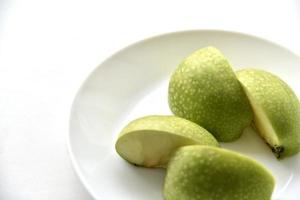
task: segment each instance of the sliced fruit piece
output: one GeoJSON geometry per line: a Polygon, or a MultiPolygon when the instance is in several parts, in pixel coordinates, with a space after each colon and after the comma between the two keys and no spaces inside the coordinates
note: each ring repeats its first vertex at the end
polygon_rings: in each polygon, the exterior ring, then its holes
{"type": "Polygon", "coordinates": [[[282,158],[293,155],[299,152],[300,148],[300,102],[296,95],[288,85],[278,77],[266,71],[254,69],[246,69],[237,72],[237,76],[242,84],[250,102],[255,115],[254,119],[254,123],[257,129],[266,142],[270,147],[277,158],[282,158]]]}
{"type": "Polygon", "coordinates": [[[202,126],[214,135],[219,142],[227,142],[237,140],[241,135],[243,130],[251,123],[253,116],[250,105],[236,76],[229,63],[219,50],[213,47],[208,47],[199,50],[193,53],[184,60],[177,68],[171,77],[169,84],[169,104],[170,108],[174,114],[192,121],[202,126]]]}
{"type": "Polygon", "coordinates": [[[165,167],[169,160],[171,154],[179,147],[186,145],[195,145],[193,144],[218,146],[218,142],[216,140],[208,131],[194,123],[184,119],[174,116],[148,116],[133,121],[126,126],[122,131],[116,143],[116,150],[120,156],[129,162],[139,166],[152,167],[165,167]]]}
{"type": "Polygon", "coordinates": [[[169,162],[164,187],[164,199],[167,200],[247,200],[270,200],[274,188],[275,182],[274,178],[270,172],[267,169],[257,162],[247,157],[229,150],[207,146],[193,145],[179,148],[169,162]]]}

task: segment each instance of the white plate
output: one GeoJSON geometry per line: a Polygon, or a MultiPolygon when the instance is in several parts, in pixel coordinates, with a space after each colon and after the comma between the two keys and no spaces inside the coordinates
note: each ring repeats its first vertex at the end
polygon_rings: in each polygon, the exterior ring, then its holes
{"type": "MultiPolygon", "coordinates": [[[[220,49],[229,60],[236,70],[245,67],[257,67],[277,74],[291,86],[299,96],[300,92],[300,58],[285,48],[260,38],[238,33],[210,30],[199,30],[174,33],[163,35],[148,39],[132,45],[116,53],[100,65],[88,78],[80,89],[74,101],[70,119],[69,148],[75,169],[84,185],[94,198],[104,200],[157,200],[162,199],[162,188],[165,171],[161,169],[147,169],[134,167],[123,160],[116,154],[114,146],[118,133],[123,126],[134,118],[150,114],[170,114],[167,102],[167,87],[169,76],[181,60],[195,50],[204,47],[212,45],[220,49]]],[[[222,145],[223,147],[239,151],[261,162],[271,170],[277,179],[277,183],[273,199],[299,199],[300,192],[299,188],[300,182],[300,155],[280,161],[276,160],[266,145],[254,134],[252,129],[247,128],[241,138],[236,142],[222,145]]]]}

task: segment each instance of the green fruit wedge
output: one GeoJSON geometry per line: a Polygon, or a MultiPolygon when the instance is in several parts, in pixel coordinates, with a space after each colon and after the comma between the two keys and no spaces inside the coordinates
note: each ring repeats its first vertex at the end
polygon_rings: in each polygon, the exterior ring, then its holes
{"type": "Polygon", "coordinates": [[[270,200],[273,190],[275,184],[275,180],[269,171],[259,163],[247,157],[229,150],[207,146],[193,145],[179,148],[169,162],[164,187],[164,199],[167,200],[270,200]]]}
{"type": "Polygon", "coordinates": [[[300,149],[300,103],[298,98],[289,86],[279,78],[271,73],[255,69],[246,69],[237,72],[237,76],[242,84],[250,102],[255,115],[254,119],[254,123],[260,134],[271,148],[277,158],[282,158],[296,154],[300,149]]]}
{"type": "Polygon", "coordinates": [[[233,141],[239,138],[245,128],[251,123],[253,116],[250,105],[236,76],[229,63],[219,50],[213,47],[208,47],[199,50],[190,55],[180,64],[172,75],[169,84],[169,104],[170,108],[175,115],[192,121],[200,125],[213,134],[218,141],[225,142],[233,141]]]}
{"type": "Polygon", "coordinates": [[[186,145],[193,145],[197,144],[202,145],[206,145],[219,146],[215,138],[207,131],[203,128],[192,122],[175,116],[148,116],[133,121],[130,123],[122,130],[116,143],[116,150],[121,157],[133,164],[146,167],[165,167],[169,160],[170,156],[176,148],[186,145]]]}

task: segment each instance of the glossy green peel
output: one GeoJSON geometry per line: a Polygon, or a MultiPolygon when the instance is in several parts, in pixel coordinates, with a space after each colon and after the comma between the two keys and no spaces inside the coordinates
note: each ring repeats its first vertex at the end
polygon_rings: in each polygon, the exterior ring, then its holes
{"type": "Polygon", "coordinates": [[[187,145],[206,145],[219,146],[219,145],[215,138],[207,131],[205,129],[194,123],[185,119],[174,116],[148,116],[133,121],[126,126],[122,131],[116,143],[116,150],[121,157],[133,164],[146,167],[165,167],[168,162],[170,157],[177,148],[187,145]]]}
{"type": "Polygon", "coordinates": [[[213,47],[209,47],[198,50],[189,56],[180,64],[172,75],[169,84],[169,104],[170,108],[174,114],[192,121],[202,126],[214,135],[218,141],[225,142],[233,141],[239,138],[244,128],[250,125],[253,117],[250,105],[236,76],[229,63],[219,50],[213,47]]]}
{"type": "Polygon", "coordinates": [[[270,200],[274,188],[275,182],[274,178],[267,169],[257,162],[247,157],[229,150],[207,146],[193,145],[191,146],[181,147],[175,154],[169,162],[164,187],[164,199],[167,200],[270,200]]]}
{"type": "Polygon", "coordinates": [[[288,85],[278,77],[266,71],[254,69],[246,69],[237,72],[237,76],[242,84],[247,95],[251,103],[252,108],[255,114],[254,121],[256,127],[263,138],[270,147],[277,158],[282,158],[293,155],[299,152],[300,148],[300,102],[296,95],[288,85]]]}

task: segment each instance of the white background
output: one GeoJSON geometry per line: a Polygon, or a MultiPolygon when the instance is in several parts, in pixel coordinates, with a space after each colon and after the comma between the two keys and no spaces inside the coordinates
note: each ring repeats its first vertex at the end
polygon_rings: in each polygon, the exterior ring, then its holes
{"type": "Polygon", "coordinates": [[[68,121],[71,104],[76,92],[89,73],[102,61],[112,53],[134,42],[153,35],[187,29],[219,29],[232,30],[256,35],[276,42],[283,45],[300,54],[300,0],[270,1],[254,0],[248,1],[232,0],[222,1],[210,0],[202,1],[198,0],[192,1],[163,1],[155,0],[147,1],[117,0],[79,1],[56,0],[48,1],[10,1],[0,0],[0,199],[7,200],[73,200],[92,199],[82,186],[73,170],[66,146],[66,136],[68,132],[68,121]]]}

